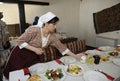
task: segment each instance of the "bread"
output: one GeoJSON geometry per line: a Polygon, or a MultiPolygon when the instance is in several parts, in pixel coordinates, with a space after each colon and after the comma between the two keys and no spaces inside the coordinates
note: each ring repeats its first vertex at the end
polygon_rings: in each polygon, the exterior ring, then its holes
{"type": "Polygon", "coordinates": [[[41,77],[38,75],[31,75],[33,76],[29,77],[27,81],[42,81],[41,77]]]}

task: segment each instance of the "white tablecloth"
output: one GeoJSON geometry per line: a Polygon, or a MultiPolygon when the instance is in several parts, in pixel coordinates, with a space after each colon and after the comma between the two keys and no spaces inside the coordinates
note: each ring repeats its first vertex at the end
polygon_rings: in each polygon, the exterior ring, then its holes
{"type": "MultiPolygon", "coordinates": [[[[93,70],[100,69],[106,73],[112,76],[116,79],[119,77],[120,77],[120,66],[116,65],[111,61],[112,62],[100,62],[100,64],[96,65],[95,64],[91,65],[89,65],[79,62],[81,61],[77,61],[73,64],[78,64],[80,66],[84,69],[84,73],[85,72],[89,70],[93,70]]],[[[34,73],[38,74],[42,77],[43,81],[49,81],[48,79],[44,79],[47,77],[45,77],[43,71],[42,74],[39,70],[44,68],[45,66],[44,67],[38,66],[42,64],[46,65],[47,68],[44,70],[50,69],[61,68],[64,70],[62,71],[66,71],[63,69],[67,66],[66,64],[66,66],[58,64],[56,61],[50,61],[52,62],[42,63],[38,63],[32,66],[31,66],[33,70],[34,68],[34,72],[32,72],[32,74],[36,74],[34,73]]],[[[10,77],[9,81],[18,81],[19,78],[20,80],[21,81],[27,81],[25,80],[29,77],[25,75],[24,76],[23,70],[19,70],[11,72],[10,73],[10,77]]],[[[63,81],[84,81],[83,76],[84,75],[80,75],[75,77],[69,75],[65,72],[64,74],[65,76],[63,81]]],[[[109,79],[108,81],[110,81],[109,79]]]]}

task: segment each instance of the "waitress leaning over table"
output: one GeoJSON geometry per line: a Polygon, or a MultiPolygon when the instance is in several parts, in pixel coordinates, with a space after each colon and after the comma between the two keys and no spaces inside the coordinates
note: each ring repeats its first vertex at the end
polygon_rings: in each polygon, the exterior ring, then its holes
{"type": "Polygon", "coordinates": [[[12,51],[9,58],[5,68],[4,71],[4,75],[8,80],[9,76],[9,72],[12,71],[20,69],[31,66],[32,65],[36,63],[40,62],[39,56],[43,54],[43,52],[42,48],[43,48],[48,45],[52,45],[56,47],[62,54],[63,55],[65,55],[66,54],[71,56],[74,57],[79,60],[80,58],[80,56],[76,54],[76,55],[69,50],[65,45],[61,43],[59,39],[55,37],[55,35],[53,33],[56,28],[56,24],[58,23],[59,19],[56,15],[51,12],[49,12],[43,15],[39,18],[38,23],[39,24],[28,27],[24,33],[18,38],[18,46],[15,47],[12,51]]]}

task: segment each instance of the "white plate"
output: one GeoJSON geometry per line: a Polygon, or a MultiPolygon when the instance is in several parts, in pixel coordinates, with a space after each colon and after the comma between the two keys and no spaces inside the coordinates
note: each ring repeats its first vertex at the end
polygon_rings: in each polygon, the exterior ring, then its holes
{"type": "MultiPolygon", "coordinates": [[[[44,77],[40,74],[36,74],[39,75],[41,77],[41,81],[45,81],[44,77]]],[[[20,81],[25,81],[21,79],[20,79],[20,81]]],[[[26,81],[29,79],[25,80],[26,81]]],[[[37,81],[38,81],[38,80],[37,79],[37,81]]]]}
{"type": "MultiPolygon", "coordinates": [[[[60,79],[56,81],[64,81],[66,77],[66,74],[62,68],[62,72],[64,76],[60,79]]],[[[45,72],[43,76],[42,76],[44,79],[44,81],[52,81],[52,80],[47,78],[46,76],[45,78],[45,72]]],[[[54,69],[55,69],[55,68],[54,67],[54,69]]],[[[56,69],[57,69],[57,68],[56,67],[56,69]]]]}
{"type": "Polygon", "coordinates": [[[76,64],[77,66],[81,68],[81,72],[78,74],[72,74],[68,72],[67,73],[68,66],[65,66],[64,71],[65,69],[66,74],[70,75],[71,76],[79,76],[83,74],[84,70],[82,66],[76,64]]]}
{"type": "Polygon", "coordinates": [[[120,65],[120,58],[117,58],[112,60],[114,64],[118,65],[119,67],[120,65]]]}
{"type": "Polygon", "coordinates": [[[93,55],[101,55],[101,51],[95,50],[87,50],[85,53],[93,55]]]}
{"type": "Polygon", "coordinates": [[[108,81],[108,80],[105,75],[99,72],[90,70],[88,71],[86,71],[83,75],[84,80],[87,81],[108,81]]]}
{"type": "Polygon", "coordinates": [[[45,72],[48,68],[48,64],[44,63],[38,63],[36,64],[35,64],[29,67],[31,74],[41,74],[45,72]]]}
{"type": "Polygon", "coordinates": [[[114,47],[106,46],[102,46],[97,49],[99,49],[103,51],[114,51],[115,48],[114,47]]]}
{"type": "Polygon", "coordinates": [[[65,56],[60,59],[63,63],[68,64],[69,64],[73,63],[77,61],[74,57],[69,56],[65,56]]]}

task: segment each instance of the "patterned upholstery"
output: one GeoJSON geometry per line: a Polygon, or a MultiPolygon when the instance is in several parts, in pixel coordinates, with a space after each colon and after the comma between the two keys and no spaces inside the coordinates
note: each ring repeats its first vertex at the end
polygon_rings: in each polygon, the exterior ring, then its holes
{"type": "Polygon", "coordinates": [[[45,53],[40,56],[40,61],[43,62],[47,62],[58,58],[57,51],[59,51],[55,48],[57,47],[49,46],[43,49],[44,52],[45,53]]]}
{"type": "Polygon", "coordinates": [[[75,40],[77,41],[68,42],[70,43],[65,43],[65,44],[68,48],[70,50],[74,53],[76,54],[81,52],[85,51],[86,48],[85,47],[86,44],[84,43],[86,43],[85,40],[75,40]]]}

